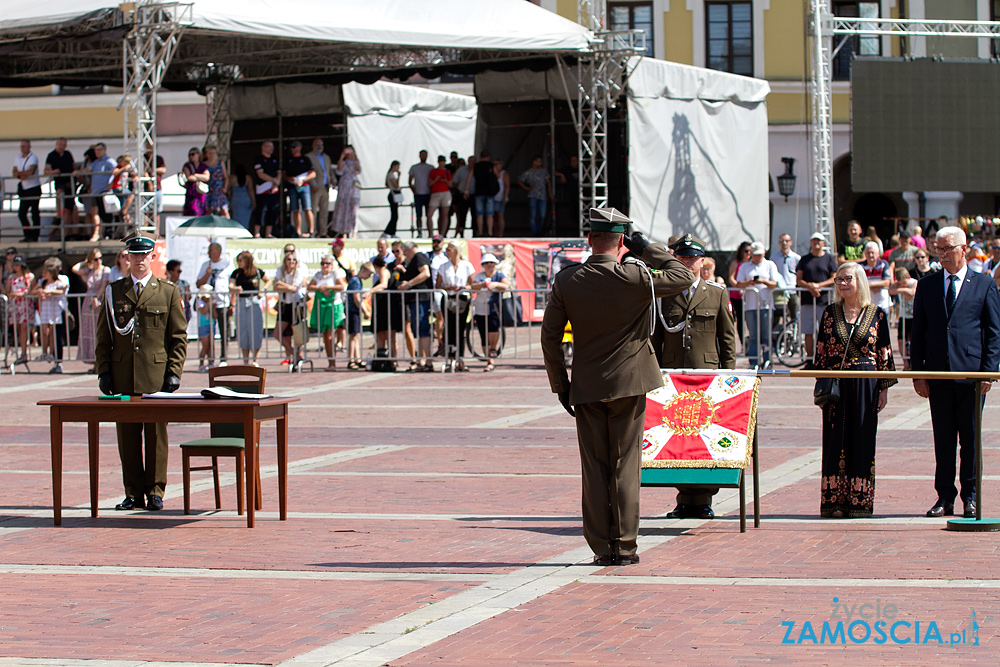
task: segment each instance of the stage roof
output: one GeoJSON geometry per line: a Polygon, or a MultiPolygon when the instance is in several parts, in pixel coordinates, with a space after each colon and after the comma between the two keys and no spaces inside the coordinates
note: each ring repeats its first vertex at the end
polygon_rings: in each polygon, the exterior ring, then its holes
{"type": "MultiPolygon", "coordinates": [[[[416,72],[431,79],[445,72],[471,73],[485,69],[540,69],[550,66],[555,54],[573,55],[589,49],[593,35],[575,23],[523,0],[335,0],[194,0],[188,3],[159,2],[168,15],[190,17],[164,80],[165,89],[193,89],[237,74],[243,83],[311,80],[325,83],[372,82],[384,76],[405,78],[416,72]],[[191,5],[187,15],[180,8],[191,5]]],[[[122,43],[132,28],[131,18],[116,3],[105,0],[47,0],[43,3],[18,0],[6,3],[0,21],[0,86],[30,86],[55,83],[66,85],[122,85],[122,43]]]]}

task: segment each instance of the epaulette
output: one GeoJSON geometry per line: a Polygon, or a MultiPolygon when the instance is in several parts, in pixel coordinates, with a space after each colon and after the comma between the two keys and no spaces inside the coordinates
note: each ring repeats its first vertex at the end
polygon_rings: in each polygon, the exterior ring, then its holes
{"type": "Polygon", "coordinates": [[[646,266],[646,263],[641,259],[634,256],[635,255],[628,254],[621,260],[621,264],[635,264],[641,266],[646,266]]]}
{"type": "Polygon", "coordinates": [[[717,288],[724,290],[728,288],[724,285],[720,283],[712,281],[704,280],[703,282],[708,285],[710,285],[717,288]]]}

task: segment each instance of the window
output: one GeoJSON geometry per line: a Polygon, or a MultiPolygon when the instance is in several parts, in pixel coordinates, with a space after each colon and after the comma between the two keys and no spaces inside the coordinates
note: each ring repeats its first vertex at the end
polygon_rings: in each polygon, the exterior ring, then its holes
{"type": "Polygon", "coordinates": [[[645,48],[644,55],[648,57],[654,57],[653,9],[651,2],[633,3],[617,3],[613,2],[608,5],[609,19],[609,27],[610,31],[641,30],[645,33],[645,48]]]}
{"type": "MultiPolygon", "coordinates": [[[[843,42],[833,59],[832,66],[832,80],[850,80],[850,73],[851,61],[855,55],[880,55],[881,51],[880,37],[874,36],[853,36],[834,36],[832,47],[834,49],[843,42]]],[[[851,18],[879,18],[879,2],[838,1],[834,0],[832,9],[834,15],[851,18]]]]}
{"type": "Polygon", "coordinates": [[[752,2],[707,2],[706,6],[707,54],[707,68],[753,77],[753,47],[752,2]]]}

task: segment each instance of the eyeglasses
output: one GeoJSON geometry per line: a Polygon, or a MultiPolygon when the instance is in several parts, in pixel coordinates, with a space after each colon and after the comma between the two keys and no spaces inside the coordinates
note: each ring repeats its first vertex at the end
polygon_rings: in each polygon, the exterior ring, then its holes
{"type": "Polygon", "coordinates": [[[849,284],[853,282],[854,278],[853,276],[844,276],[842,277],[838,277],[834,279],[834,282],[838,284],[849,284]]]}
{"type": "Polygon", "coordinates": [[[393,249],[391,252],[394,254],[401,254],[403,250],[399,249],[393,249]]]}
{"type": "Polygon", "coordinates": [[[319,263],[323,266],[333,265],[332,264],[331,262],[326,262],[322,261],[319,263]]]}
{"type": "Polygon", "coordinates": [[[958,245],[953,245],[945,246],[935,245],[936,248],[939,254],[946,252],[949,252],[962,246],[958,245]]]}
{"type": "Polygon", "coordinates": [[[915,259],[928,259],[928,256],[926,255],[915,255],[915,259]]]}

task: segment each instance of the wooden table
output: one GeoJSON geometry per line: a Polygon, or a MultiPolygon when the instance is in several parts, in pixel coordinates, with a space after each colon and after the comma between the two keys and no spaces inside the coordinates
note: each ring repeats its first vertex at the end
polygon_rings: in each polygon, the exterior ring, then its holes
{"type": "Polygon", "coordinates": [[[50,407],[52,481],[54,520],[55,525],[61,525],[62,473],[63,446],[62,425],[67,422],[85,422],[88,426],[88,432],[91,517],[98,517],[99,422],[130,423],[179,422],[194,423],[244,423],[247,524],[251,529],[254,525],[256,472],[258,468],[257,452],[253,442],[253,435],[261,421],[276,420],[280,520],[286,520],[288,404],[300,400],[296,397],[275,397],[264,399],[219,400],[215,399],[145,399],[134,397],[127,401],[100,400],[95,396],[39,401],[38,405],[50,407]]]}

